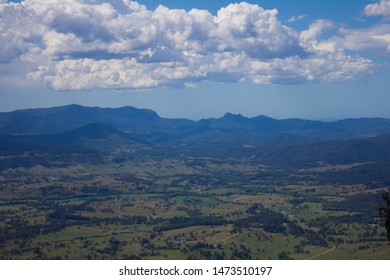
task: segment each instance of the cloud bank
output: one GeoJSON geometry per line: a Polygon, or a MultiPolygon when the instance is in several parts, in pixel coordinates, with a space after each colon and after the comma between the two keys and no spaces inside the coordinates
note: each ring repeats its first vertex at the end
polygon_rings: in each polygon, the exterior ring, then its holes
{"type": "MultiPolygon", "coordinates": [[[[39,82],[57,90],[79,90],[100,88],[113,89],[143,89],[161,87],[193,87],[200,81],[240,82],[247,81],[257,84],[283,83],[296,83],[312,81],[344,81],[369,73],[374,63],[367,58],[345,54],[345,49],[360,50],[359,45],[354,44],[356,37],[369,38],[365,32],[375,35],[361,44],[369,45],[373,38],[389,51],[388,26],[380,26],[373,30],[354,31],[344,30],[346,40],[338,38],[321,39],[322,32],[335,27],[331,21],[319,20],[310,25],[308,29],[301,32],[282,24],[277,18],[278,10],[266,10],[259,6],[246,3],[233,4],[221,9],[214,16],[205,10],[194,9],[189,11],[172,9],[161,6],[152,11],[134,1],[118,0],[107,2],[103,0],[26,0],[21,3],[13,3],[0,0],[0,64],[15,67],[23,65],[22,75],[28,68],[26,76],[29,80],[39,82]]],[[[368,5],[365,10],[366,14],[375,13],[376,7],[368,5]]],[[[381,1],[378,5],[387,5],[389,1],[381,1]]]]}

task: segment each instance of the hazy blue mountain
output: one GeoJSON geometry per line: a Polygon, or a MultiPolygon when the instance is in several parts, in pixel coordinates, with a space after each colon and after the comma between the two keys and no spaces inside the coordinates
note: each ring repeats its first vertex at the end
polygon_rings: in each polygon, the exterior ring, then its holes
{"type": "MultiPolygon", "coordinates": [[[[110,138],[116,140],[125,139],[129,140],[131,139],[129,135],[110,126],[106,124],[102,123],[91,123],[81,127],[64,132],[52,134],[27,134],[5,135],[0,135],[0,138],[5,139],[12,140],[10,141],[26,142],[44,144],[78,144],[90,140],[101,140],[110,138]]],[[[132,140],[137,140],[133,138],[132,140]]]]}
{"type": "MultiPolygon", "coordinates": [[[[331,164],[344,164],[360,162],[381,161],[390,162],[390,120],[377,118],[369,119],[349,119],[332,122],[326,122],[295,119],[278,120],[263,116],[248,118],[241,115],[227,114],[220,118],[203,119],[197,122],[183,119],[169,119],[161,118],[154,111],[126,107],[114,109],[92,108],[75,105],[45,109],[23,110],[0,114],[0,152],[5,155],[20,155],[20,161],[25,153],[31,153],[29,162],[35,163],[38,154],[42,159],[42,165],[48,154],[53,162],[53,155],[64,155],[69,154],[80,155],[93,154],[97,151],[113,153],[119,156],[125,151],[129,155],[140,155],[144,154],[162,156],[166,155],[177,156],[184,154],[192,156],[210,156],[224,158],[234,157],[239,158],[255,157],[266,164],[281,164],[295,167],[320,163],[331,164]]],[[[93,160],[97,157],[87,156],[93,160]]]]}
{"type": "Polygon", "coordinates": [[[332,122],[313,121],[293,118],[289,119],[279,120],[262,115],[252,118],[248,118],[238,115],[227,113],[221,118],[204,119],[197,123],[210,129],[242,131],[253,132],[259,134],[293,134],[311,138],[315,138],[323,140],[366,137],[370,137],[383,134],[390,133],[390,119],[374,118],[349,119],[332,122]]]}
{"type": "Polygon", "coordinates": [[[339,164],[362,163],[366,163],[374,161],[390,160],[390,135],[381,135],[376,137],[361,139],[327,141],[313,144],[303,145],[295,145],[270,149],[259,149],[254,152],[258,158],[266,162],[294,166],[315,164],[313,165],[324,164],[339,164]]]}
{"type": "Polygon", "coordinates": [[[267,145],[276,145],[307,144],[327,140],[364,138],[362,137],[390,134],[390,120],[378,118],[349,119],[332,122],[327,122],[296,119],[289,119],[279,120],[260,115],[256,117],[250,118],[229,113],[220,118],[203,119],[197,122],[185,119],[169,119],[158,116],[153,110],[139,109],[133,107],[111,108],[85,107],[77,105],[68,105],[68,106],[39,109],[30,109],[4,113],[0,113],[0,134],[50,134],[59,133],[75,129],[93,123],[103,123],[123,132],[128,133],[133,137],[147,141],[177,141],[190,143],[199,142],[203,143],[214,142],[242,144],[258,146],[267,145]]]}
{"type": "Polygon", "coordinates": [[[77,128],[92,123],[105,123],[122,131],[130,133],[134,135],[141,135],[151,137],[163,136],[167,133],[175,132],[178,128],[194,124],[189,120],[182,120],[178,119],[172,120],[160,118],[154,111],[143,109],[139,109],[132,107],[110,108],[86,107],[78,105],[68,105],[68,106],[48,108],[44,109],[34,109],[20,110],[4,113],[0,113],[0,134],[50,134],[62,132],[77,128]]]}
{"type": "Polygon", "coordinates": [[[31,134],[7,135],[0,135],[0,140],[16,142],[19,146],[23,143],[34,145],[38,144],[42,146],[47,145],[61,145],[74,146],[74,145],[87,147],[99,151],[108,152],[112,152],[116,150],[120,147],[128,150],[139,149],[149,145],[146,141],[133,137],[129,134],[123,132],[103,123],[92,123],[81,127],[64,132],[52,134],[33,135],[31,134]]]}

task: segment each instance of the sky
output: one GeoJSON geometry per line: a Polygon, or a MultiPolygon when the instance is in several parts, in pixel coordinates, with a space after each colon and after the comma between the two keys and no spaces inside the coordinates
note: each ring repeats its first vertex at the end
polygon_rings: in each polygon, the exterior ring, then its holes
{"type": "Polygon", "coordinates": [[[14,1],[0,0],[0,111],[78,104],[88,106],[113,107],[132,106],[154,110],[162,117],[197,119],[222,116],[227,112],[249,116],[265,115],[276,118],[299,118],[323,120],[368,117],[390,117],[390,0],[295,0],[269,0],[240,2],[209,0],[158,1],[154,0],[133,1],[127,0],[36,0],[14,1]]]}

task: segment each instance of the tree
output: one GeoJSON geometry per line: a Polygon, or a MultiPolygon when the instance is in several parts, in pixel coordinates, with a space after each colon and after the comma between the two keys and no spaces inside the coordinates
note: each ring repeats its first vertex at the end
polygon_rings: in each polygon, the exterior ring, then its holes
{"type": "Polygon", "coordinates": [[[390,196],[389,192],[387,192],[383,194],[383,200],[385,201],[386,205],[379,207],[378,212],[379,210],[379,215],[381,218],[385,223],[386,233],[388,241],[390,242],[390,196]]]}

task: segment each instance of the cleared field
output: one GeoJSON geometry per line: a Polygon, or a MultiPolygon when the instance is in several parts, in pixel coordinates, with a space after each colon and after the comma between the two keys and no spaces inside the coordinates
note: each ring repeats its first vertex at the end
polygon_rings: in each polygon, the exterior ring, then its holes
{"type": "Polygon", "coordinates": [[[191,158],[162,160],[142,158],[124,161],[119,164],[107,160],[106,164],[96,165],[81,164],[72,166],[47,168],[40,166],[4,170],[0,175],[0,259],[310,259],[390,259],[390,248],[385,240],[383,225],[377,214],[381,194],[386,187],[371,188],[362,184],[340,185],[319,184],[316,176],[325,172],[347,170],[356,166],[329,166],[325,168],[282,172],[254,162],[234,160],[219,161],[209,158],[197,159],[191,158]]]}

